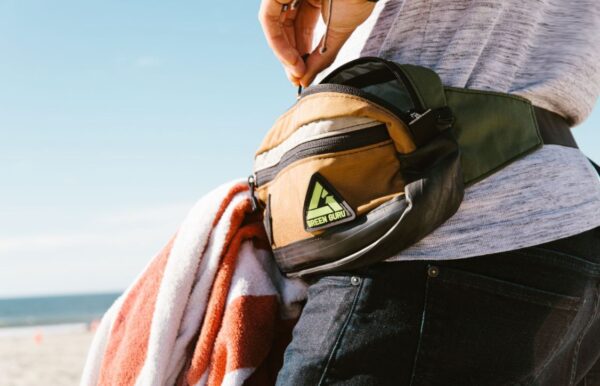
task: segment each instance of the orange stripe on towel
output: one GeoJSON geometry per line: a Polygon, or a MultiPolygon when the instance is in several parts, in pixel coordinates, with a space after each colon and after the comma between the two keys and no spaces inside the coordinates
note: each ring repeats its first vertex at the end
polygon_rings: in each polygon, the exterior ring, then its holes
{"type": "MultiPolygon", "coordinates": [[[[196,384],[202,375],[209,367],[211,357],[214,349],[217,336],[222,324],[222,319],[225,311],[226,301],[237,260],[241,243],[246,240],[253,238],[266,238],[262,224],[258,223],[252,223],[241,227],[234,234],[230,244],[227,248],[221,262],[213,284],[204,321],[202,327],[194,352],[188,373],[186,377],[189,384],[196,384]]],[[[250,201],[248,200],[237,208],[233,217],[241,216],[236,221],[242,221],[245,214],[249,209],[250,201]]],[[[235,229],[232,224],[231,229],[235,229]]]]}
{"type": "Polygon", "coordinates": [[[217,213],[213,222],[213,228],[215,227],[225,211],[229,205],[234,196],[239,193],[250,189],[245,183],[239,183],[231,187],[229,191],[222,201],[217,213]]]}
{"type": "Polygon", "coordinates": [[[254,296],[245,295],[236,299],[228,305],[223,320],[223,324],[219,332],[210,365],[208,385],[220,385],[226,373],[240,368],[256,368],[263,362],[269,352],[274,336],[276,321],[278,314],[279,301],[276,295],[254,296]]]}
{"type": "Polygon", "coordinates": [[[115,319],[107,345],[101,368],[98,385],[118,385],[123,386],[134,385],[137,377],[142,367],[146,357],[153,313],[156,300],[164,270],[176,236],[174,236],[151,263],[146,271],[134,286],[125,299],[115,319]]]}

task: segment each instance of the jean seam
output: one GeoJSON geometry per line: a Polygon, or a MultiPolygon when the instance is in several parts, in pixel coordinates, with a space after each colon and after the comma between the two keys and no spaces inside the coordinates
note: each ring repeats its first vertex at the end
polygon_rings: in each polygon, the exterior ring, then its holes
{"type": "Polygon", "coordinates": [[[582,257],[566,252],[543,247],[534,246],[510,251],[506,251],[509,253],[528,256],[529,258],[542,259],[546,262],[551,262],[553,266],[567,268],[574,272],[588,276],[596,277],[600,276],[600,263],[596,263],[582,257]],[[572,259],[576,261],[568,261],[568,259],[572,259]],[[546,254],[555,254],[550,256],[546,254]]]}
{"type": "Polygon", "coordinates": [[[530,386],[534,384],[551,362],[555,354],[562,348],[563,344],[568,337],[569,333],[569,327],[564,332],[563,336],[560,340],[550,352],[546,360],[536,369],[534,374],[526,376],[523,380],[519,381],[519,385],[523,384],[524,385],[528,385],[530,386]]]}
{"type": "MultiPolygon", "coordinates": [[[[323,372],[318,383],[318,386],[323,385],[328,371],[331,364],[346,330],[357,304],[359,296],[362,291],[364,284],[364,277],[357,289],[351,305],[347,315],[329,354],[323,370],[323,372]]],[[[353,284],[352,287],[356,287],[353,284]]]]}
{"type": "Polygon", "coordinates": [[[557,303],[555,303],[553,308],[570,311],[577,311],[580,306],[581,298],[573,296],[550,292],[545,290],[493,277],[454,268],[450,268],[449,276],[454,275],[454,277],[439,277],[438,280],[463,288],[472,288],[501,296],[537,304],[546,305],[546,301],[538,299],[539,296],[553,297],[557,303]],[[461,282],[456,279],[470,274],[476,282],[461,282]],[[538,293],[538,296],[534,295],[534,291],[538,293]],[[502,289],[497,288],[502,285],[502,289]],[[527,290],[527,293],[522,292],[527,290]]]}
{"type": "MultiPolygon", "coordinates": [[[[419,332],[419,337],[415,354],[413,361],[413,366],[409,383],[409,386],[412,386],[416,375],[417,363],[422,341],[424,326],[425,322],[426,312],[428,301],[429,284],[430,278],[428,275],[425,282],[424,297],[423,307],[419,332]]],[[[428,268],[431,265],[427,265],[428,268]]]]}
{"type": "Polygon", "coordinates": [[[569,383],[569,386],[573,386],[574,384],[577,373],[577,367],[579,356],[581,343],[585,335],[591,327],[596,318],[596,315],[600,306],[600,300],[599,285],[596,285],[594,293],[595,297],[593,310],[591,316],[578,338],[575,345],[574,353],[571,365],[571,371],[569,383]]]}

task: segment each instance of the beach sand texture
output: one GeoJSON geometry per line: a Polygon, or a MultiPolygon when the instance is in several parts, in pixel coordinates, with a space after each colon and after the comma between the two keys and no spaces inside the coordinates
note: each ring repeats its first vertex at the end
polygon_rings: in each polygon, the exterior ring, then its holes
{"type": "Polygon", "coordinates": [[[0,386],[21,386],[44,385],[63,386],[78,385],[87,353],[93,336],[93,332],[81,331],[55,332],[51,334],[46,334],[42,331],[33,331],[26,334],[20,334],[13,336],[0,336],[0,386]]]}

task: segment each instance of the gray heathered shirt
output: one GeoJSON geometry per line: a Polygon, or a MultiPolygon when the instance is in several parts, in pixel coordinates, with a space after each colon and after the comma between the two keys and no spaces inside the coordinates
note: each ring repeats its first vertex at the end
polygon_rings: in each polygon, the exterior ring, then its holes
{"type": "MultiPolygon", "coordinates": [[[[351,37],[330,69],[359,56],[381,56],[398,62],[424,65],[437,71],[445,85],[514,93],[530,99],[533,104],[561,114],[574,124],[580,123],[589,115],[600,92],[600,0],[390,0],[379,2],[373,14],[351,37]]],[[[545,145],[539,149],[466,189],[464,200],[456,214],[421,241],[388,260],[437,259],[463,258],[522,248],[566,237],[600,226],[600,180],[590,163],[579,150],[556,145],[545,145]]],[[[327,70],[319,75],[317,81],[326,74],[327,70]]]]}

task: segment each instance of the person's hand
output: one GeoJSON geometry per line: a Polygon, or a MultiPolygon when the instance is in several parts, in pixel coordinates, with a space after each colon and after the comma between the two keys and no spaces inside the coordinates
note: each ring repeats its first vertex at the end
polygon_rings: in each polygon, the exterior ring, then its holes
{"type": "Polygon", "coordinates": [[[295,85],[308,86],[319,72],[329,66],[335,59],[340,49],[356,28],[366,20],[373,10],[375,3],[365,0],[333,0],[331,15],[329,21],[328,30],[325,34],[326,40],[322,37],[317,47],[312,47],[313,35],[320,13],[327,22],[329,16],[330,0],[301,0],[293,10],[290,5],[286,11],[282,12],[282,4],[291,5],[292,0],[262,0],[259,13],[259,19],[269,45],[285,69],[289,80],[295,85]],[[309,54],[305,61],[301,58],[304,54],[309,54]],[[324,43],[326,48],[323,53],[322,50],[324,43]]]}

